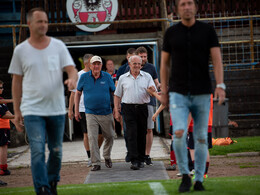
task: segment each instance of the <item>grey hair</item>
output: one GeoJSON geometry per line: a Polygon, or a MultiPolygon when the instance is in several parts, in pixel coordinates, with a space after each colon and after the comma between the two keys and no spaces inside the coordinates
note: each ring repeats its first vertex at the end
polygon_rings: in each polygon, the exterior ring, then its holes
{"type": "Polygon", "coordinates": [[[137,55],[133,55],[133,57],[132,55],[129,59],[130,64],[132,60],[132,58],[137,57],[141,60],[141,64],[142,62],[142,58],[141,57],[137,55]]]}
{"type": "Polygon", "coordinates": [[[93,54],[85,54],[83,58],[83,62],[86,62],[93,57],[93,54]]]}

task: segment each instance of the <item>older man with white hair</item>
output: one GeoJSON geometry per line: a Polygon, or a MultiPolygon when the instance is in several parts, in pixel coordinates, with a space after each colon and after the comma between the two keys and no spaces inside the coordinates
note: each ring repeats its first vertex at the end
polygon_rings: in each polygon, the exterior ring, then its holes
{"type": "Polygon", "coordinates": [[[150,96],[146,90],[150,88],[156,89],[154,82],[151,76],[147,73],[140,70],[141,68],[142,60],[140,56],[135,55],[129,58],[130,71],[122,75],[119,79],[115,93],[114,100],[114,112],[116,120],[120,120],[120,104],[122,100],[123,106],[123,110],[124,118],[126,125],[126,136],[128,143],[128,149],[129,155],[131,162],[131,169],[138,170],[144,167],[144,163],[146,140],[146,135],[147,123],[148,111],[147,104],[150,100],[150,96]]]}
{"type": "Polygon", "coordinates": [[[110,93],[113,93],[115,89],[114,83],[111,77],[108,73],[101,71],[102,67],[102,59],[98,56],[93,56],[90,61],[90,66],[91,71],[82,74],[80,78],[77,86],[77,90],[75,96],[75,118],[78,122],[81,117],[79,110],[79,105],[80,97],[83,91],[87,125],[92,165],[93,165],[92,171],[97,171],[101,169],[101,163],[100,152],[98,144],[98,138],[99,126],[101,127],[102,133],[105,140],[103,155],[105,162],[106,167],[112,168],[112,162],[110,157],[113,144],[114,136],[114,127],[112,110],[110,102],[110,93]]]}

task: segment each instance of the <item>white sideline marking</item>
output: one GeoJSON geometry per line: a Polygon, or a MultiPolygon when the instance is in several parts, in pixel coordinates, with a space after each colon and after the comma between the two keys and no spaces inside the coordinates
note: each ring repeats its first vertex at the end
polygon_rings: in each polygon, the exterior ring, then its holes
{"type": "MultiPolygon", "coordinates": [[[[157,182],[149,182],[148,184],[153,191],[155,195],[166,195],[168,194],[164,188],[161,183],[157,182]],[[162,188],[161,189],[161,190],[158,189],[162,188]]],[[[259,182],[260,180],[260,178],[243,178],[237,179],[233,178],[235,179],[228,179],[228,182],[239,182],[244,181],[259,182]]],[[[128,185],[126,186],[133,185],[142,185],[145,183],[138,183],[134,182],[132,183],[128,183],[122,184],[118,183],[112,184],[114,183],[103,184],[102,182],[102,186],[110,187],[113,186],[117,186],[128,185]]],[[[81,189],[86,188],[85,186],[58,186],[57,189],[60,190],[81,189]]],[[[13,190],[11,188],[9,192],[9,190],[3,193],[8,194],[10,194],[26,192],[34,192],[34,189],[18,190],[20,191],[13,190]]],[[[86,184],[87,188],[95,188],[100,187],[100,183],[96,184],[86,184]]],[[[210,183],[223,182],[219,179],[212,179],[206,181],[208,182],[206,183],[210,183]]],[[[171,183],[172,185],[173,181],[171,180],[167,180],[163,182],[166,183],[171,183]]]]}
{"type": "Polygon", "coordinates": [[[168,194],[166,190],[164,189],[163,185],[159,182],[151,182],[153,183],[148,183],[153,192],[154,195],[166,195],[168,194]]]}

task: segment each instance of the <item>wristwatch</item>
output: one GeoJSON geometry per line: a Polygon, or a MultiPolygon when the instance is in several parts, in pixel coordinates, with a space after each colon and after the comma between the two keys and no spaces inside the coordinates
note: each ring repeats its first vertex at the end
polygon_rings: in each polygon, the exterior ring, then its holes
{"type": "Polygon", "coordinates": [[[217,84],[216,87],[217,88],[223,88],[221,89],[226,90],[226,85],[223,83],[219,83],[221,84],[217,84]]]}

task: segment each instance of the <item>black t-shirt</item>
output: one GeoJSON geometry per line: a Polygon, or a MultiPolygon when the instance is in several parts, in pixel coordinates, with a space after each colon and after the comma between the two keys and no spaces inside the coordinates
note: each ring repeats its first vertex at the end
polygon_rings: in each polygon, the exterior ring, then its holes
{"type": "Polygon", "coordinates": [[[128,62],[126,63],[119,68],[116,74],[116,80],[118,81],[121,75],[123,75],[125,72],[126,67],[128,66],[128,62]]]}
{"type": "Polygon", "coordinates": [[[164,38],[163,46],[162,50],[171,54],[171,71],[169,87],[169,92],[175,92],[180,93],[184,95],[191,94],[191,95],[208,94],[212,92],[211,81],[209,74],[209,62],[210,48],[215,47],[219,47],[218,38],[215,31],[213,27],[208,24],[198,21],[192,26],[188,27],[184,26],[181,22],[167,29],[164,38]]]}

